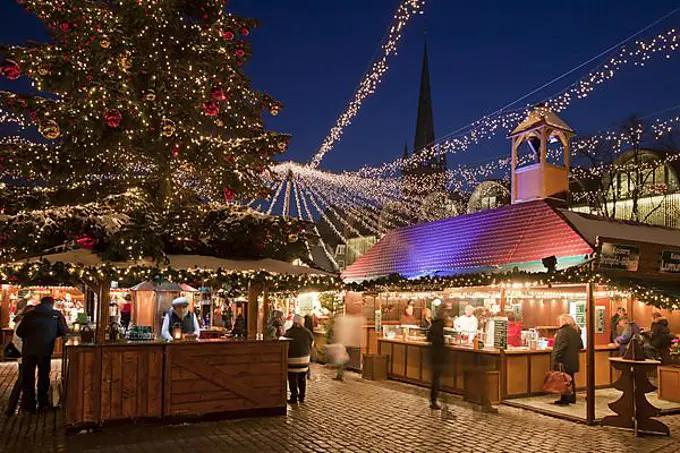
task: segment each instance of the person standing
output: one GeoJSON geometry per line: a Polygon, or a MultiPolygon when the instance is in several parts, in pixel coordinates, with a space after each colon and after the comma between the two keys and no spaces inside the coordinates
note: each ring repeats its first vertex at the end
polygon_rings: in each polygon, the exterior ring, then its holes
{"type": "MultiPolygon", "coordinates": [[[[314,333],[314,321],[311,315],[307,314],[304,318],[304,327],[311,332],[314,333]]],[[[310,362],[316,360],[316,351],[314,347],[312,347],[310,353],[310,362]]],[[[311,379],[311,366],[306,373],[307,379],[311,379]]]]}
{"type": "MultiPolygon", "coordinates": [[[[6,412],[8,417],[14,415],[17,407],[22,390],[23,380],[23,366],[21,354],[17,359],[18,367],[18,371],[17,378],[11,391],[8,402],[8,406],[6,412]]],[[[15,329],[12,340],[12,343],[17,352],[22,353],[23,345],[22,339],[17,335],[16,330],[20,324],[24,316],[35,307],[29,305],[27,306],[15,316],[15,329]]]]}
{"type": "Polygon", "coordinates": [[[22,339],[23,389],[22,410],[32,413],[36,411],[36,398],[35,377],[36,367],[38,371],[38,386],[37,401],[39,410],[46,410],[50,407],[48,394],[50,385],[51,358],[56,338],[66,335],[68,328],[64,316],[58,311],[54,309],[54,298],[47,296],[41,299],[39,305],[24,316],[15,333],[22,339]]]}
{"type": "Polygon", "coordinates": [[[558,320],[560,327],[556,335],[552,353],[553,369],[557,371],[562,371],[571,377],[571,393],[563,393],[560,399],[553,404],[562,405],[574,404],[576,400],[575,375],[579,370],[579,355],[583,345],[574,320],[572,316],[567,314],[559,315],[558,320]]]}
{"type": "Polygon", "coordinates": [[[507,313],[508,325],[508,346],[519,347],[523,346],[522,338],[521,334],[522,330],[522,324],[516,320],[517,318],[514,312],[507,313]]]}
{"type": "Polygon", "coordinates": [[[129,325],[131,320],[131,315],[132,307],[131,298],[130,294],[126,294],[124,297],[120,307],[121,324],[124,330],[127,331],[129,325]]]}
{"type": "Polygon", "coordinates": [[[615,339],[619,336],[619,319],[626,316],[626,312],[625,308],[621,307],[617,307],[615,314],[611,317],[610,332],[610,343],[615,343],[615,339]]]}
{"type": "Polygon", "coordinates": [[[668,326],[668,320],[659,312],[653,312],[652,317],[652,323],[648,334],[649,342],[644,344],[643,347],[646,358],[657,360],[663,358],[663,352],[669,350],[674,336],[668,326]]]}
{"type": "Polygon", "coordinates": [[[169,342],[173,341],[172,329],[179,327],[182,334],[195,335],[198,339],[200,336],[200,326],[196,315],[188,310],[189,300],[183,296],[172,300],[172,306],[165,315],[161,330],[162,337],[169,342]]]}
{"type": "Polygon", "coordinates": [[[625,354],[628,345],[634,336],[640,334],[641,330],[640,329],[635,322],[631,321],[625,316],[619,319],[618,324],[621,331],[620,335],[616,337],[615,342],[616,345],[619,346],[619,355],[622,356],[625,354]]]}
{"type": "Polygon", "coordinates": [[[306,376],[310,363],[310,354],[313,343],[313,333],[304,327],[304,321],[301,315],[295,315],[293,318],[293,324],[291,328],[286,331],[284,337],[291,339],[288,350],[288,379],[290,395],[289,404],[304,403],[306,396],[306,376]]]}
{"type": "Polygon", "coordinates": [[[433,320],[427,335],[427,339],[430,344],[430,353],[432,376],[430,399],[430,408],[437,410],[442,408],[437,401],[440,385],[441,378],[446,366],[446,349],[444,335],[445,318],[439,317],[433,320]]]}
{"type": "Polygon", "coordinates": [[[466,314],[457,318],[454,323],[454,328],[460,333],[467,336],[467,343],[472,343],[474,338],[477,333],[478,327],[478,320],[474,313],[475,313],[475,308],[471,305],[466,305],[464,309],[466,314]]]}

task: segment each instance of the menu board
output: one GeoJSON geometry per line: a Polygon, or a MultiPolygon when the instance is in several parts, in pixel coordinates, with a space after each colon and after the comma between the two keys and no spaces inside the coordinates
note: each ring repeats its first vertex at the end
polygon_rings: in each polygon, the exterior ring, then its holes
{"type": "Polygon", "coordinates": [[[640,249],[638,246],[630,245],[617,244],[609,242],[604,242],[601,248],[599,266],[601,269],[620,270],[634,272],[638,270],[640,253],[640,249]]]}
{"type": "Polygon", "coordinates": [[[493,347],[500,349],[507,349],[508,345],[508,322],[507,318],[496,317],[492,319],[493,325],[493,347]]]}
{"type": "Polygon", "coordinates": [[[661,261],[660,272],[669,273],[680,273],[680,251],[666,250],[662,251],[661,261]]]}
{"type": "Polygon", "coordinates": [[[581,336],[585,347],[587,343],[586,328],[586,303],[581,301],[577,302],[569,302],[569,313],[574,319],[576,323],[581,329],[581,336]]]}

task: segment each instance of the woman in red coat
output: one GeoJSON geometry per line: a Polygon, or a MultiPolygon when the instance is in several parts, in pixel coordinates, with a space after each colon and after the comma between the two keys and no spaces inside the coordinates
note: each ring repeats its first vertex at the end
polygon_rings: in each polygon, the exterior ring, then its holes
{"type": "Polygon", "coordinates": [[[508,346],[519,347],[523,346],[521,335],[522,329],[522,324],[516,321],[516,316],[514,312],[507,313],[508,323],[508,346]]]}

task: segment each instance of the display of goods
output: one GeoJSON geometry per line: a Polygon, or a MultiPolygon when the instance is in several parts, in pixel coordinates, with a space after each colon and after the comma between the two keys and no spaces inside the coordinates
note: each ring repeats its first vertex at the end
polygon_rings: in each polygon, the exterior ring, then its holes
{"type": "Polygon", "coordinates": [[[153,334],[151,326],[130,326],[127,331],[127,339],[130,341],[149,341],[154,339],[154,334],[153,334]]]}

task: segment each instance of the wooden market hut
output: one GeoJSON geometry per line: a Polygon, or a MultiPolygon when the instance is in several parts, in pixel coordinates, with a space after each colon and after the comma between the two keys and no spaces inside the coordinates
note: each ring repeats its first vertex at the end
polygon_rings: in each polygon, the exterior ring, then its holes
{"type": "MultiPolygon", "coordinates": [[[[364,313],[368,326],[368,352],[390,355],[389,376],[419,385],[429,383],[429,371],[423,369],[427,361],[422,347],[380,338],[380,332],[375,333],[374,313],[382,313],[380,323],[385,324],[385,304],[395,313],[401,313],[406,303],[415,303],[417,316],[435,296],[460,307],[476,298],[496,300],[502,313],[508,310],[511,296],[532,326],[544,326],[548,337],[555,332],[556,316],[569,310],[575,299],[583,309],[582,326],[586,332],[586,349],[582,354],[582,371],[576,384],[588,392],[587,421],[595,421],[595,387],[611,386],[614,376],[607,359],[615,352],[609,336],[612,310],[622,305],[628,309],[629,316],[641,326],[649,326],[653,305],[680,310],[680,231],[633,222],[626,222],[569,211],[566,202],[569,186],[569,138],[574,131],[550,110],[539,108],[512,132],[512,205],[403,228],[388,233],[373,247],[342,273],[344,284],[360,289],[346,294],[346,305],[364,313]],[[564,153],[561,162],[547,159],[548,141],[562,143],[564,153]],[[535,161],[520,167],[519,149],[527,143],[535,152],[535,161]],[[423,294],[438,285],[437,296],[423,294]]],[[[550,352],[501,350],[476,352],[462,349],[452,356],[453,369],[443,387],[450,391],[463,393],[469,381],[463,370],[471,370],[472,365],[486,369],[490,387],[497,390],[487,397],[495,401],[541,394],[543,377],[550,368],[550,352]]],[[[680,311],[662,310],[675,333],[680,332],[680,311]]]]}
{"type": "Polygon", "coordinates": [[[311,268],[270,259],[241,261],[194,255],[170,255],[162,265],[148,262],[105,263],[91,251],[82,249],[63,253],[36,257],[9,265],[4,268],[68,269],[74,279],[86,274],[88,284],[96,287],[98,297],[97,340],[96,344],[66,344],[62,368],[63,387],[65,391],[65,421],[70,430],[92,425],[99,426],[114,422],[145,419],[175,420],[208,417],[235,417],[249,415],[284,414],[286,410],[287,342],[274,339],[258,339],[257,323],[259,303],[267,305],[267,287],[276,288],[280,285],[304,285],[337,286],[336,275],[311,268]],[[106,342],[104,333],[108,324],[108,290],[112,277],[108,272],[117,268],[116,275],[131,277],[127,271],[150,278],[156,273],[166,277],[201,279],[207,276],[213,280],[238,275],[248,296],[248,339],[237,341],[228,338],[166,343],[159,341],[132,342],[122,341],[106,342]]]}

